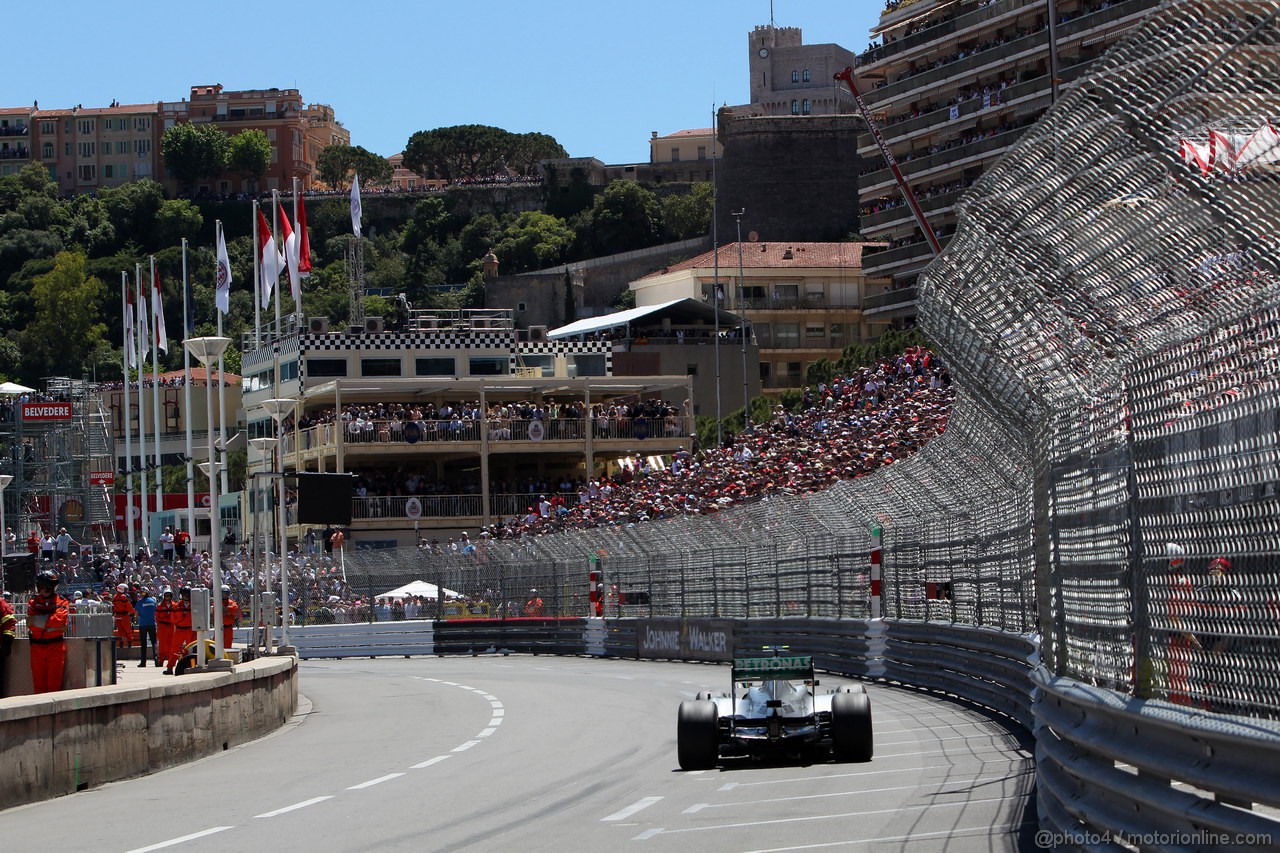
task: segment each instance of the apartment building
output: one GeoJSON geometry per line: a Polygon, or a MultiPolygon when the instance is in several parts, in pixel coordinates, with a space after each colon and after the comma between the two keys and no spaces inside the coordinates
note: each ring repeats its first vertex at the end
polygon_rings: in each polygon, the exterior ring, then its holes
{"type": "Polygon", "coordinates": [[[836,360],[847,346],[874,340],[889,327],[883,320],[869,318],[863,309],[870,294],[887,289],[889,281],[869,279],[862,265],[867,243],[746,242],[728,244],[709,252],[638,279],[631,284],[638,308],[660,305],[676,299],[695,298],[739,314],[746,319],[759,350],[758,360],[761,391],[765,394],[802,386],[807,366],[820,359],[836,360]]]}
{"type": "MultiPolygon", "coordinates": [[[[619,459],[664,455],[690,449],[694,418],[683,406],[692,393],[688,376],[614,376],[610,340],[553,341],[515,328],[513,311],[491,309],[451,311],[414,310],[401,329],[386,332],[377,318],[368,318],[364,326],[331,331],[325,319],[311,319],[306,326],[285,324],[283,335],[245,336],[242,406],[247,418],[250,476],[274,471],[354,474],[349,541],[358,548],[411,546],[419,536],[450,536],[526,513],[542,493],[563,492],[576,503],[579,484],[617,466],[619,459]],[[659,416],[619,418],[613,407],[661,399],[669,409],[659,416]],[[291,400],[293,408],[278,431],[269,410],[279,400],[291,400]]],[[[287,514],[289,539],[299,541],[307,532],[287,514]]]]}
{"type": "MultiPolygon", "coordinates": [[[[908,182],[914,189],[933,230],[944,244],[955,228],[955,205],[961,196],[1051,105],[1054,79],[1050,69],[1056,65],[1058,86],[1069,86],[1088,66],[1158,4],[1156,0],[904,0],[888,4],[875,31],[881,41],[856,58],[859,86],[908,182]]],[[[861,233],[884,244],[884,249],[866,251],[864,262],[866,275],[893,280],[894,289],[867,306],[868,316],[908,326],[915,314],[915,280],[933,256],[871,134],[863,132],[857,143],[863,165],[859,179],[861,233]]]]}
{"type": "Polygon", "coordinates": [[[338,120],[332,107],[322,104],[310,104],[305,107],[303,114],[306,123],[304,149],[304,159],[314,167],[324,149],[333,145],[350,146],[351,142],[350,131],[338,120]]]}
{"type": "Polygon", "coordinates": [[[18,172],[31,161],[31,108],[0,108],[0,177],[18,172]]]}

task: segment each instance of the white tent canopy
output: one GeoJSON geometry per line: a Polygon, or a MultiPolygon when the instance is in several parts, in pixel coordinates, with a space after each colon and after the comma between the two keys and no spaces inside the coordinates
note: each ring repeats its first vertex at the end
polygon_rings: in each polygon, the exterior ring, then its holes
{"type": "Polygon", "coordinates": [[[36,390],[13,382],[7,381],[0,384],[0,394],[14,394],[31,393],[36,390]]]}
{"type": "Polygon", "coordinates": [[[459,598],[459,593],[446,588],[441,588],[434,584],[419,580],[415,580],[403,586],[375,596],[377,600],[403,598],[418,596],[434,599],[439,597],[441,591],[446,598],[459,598]]]}

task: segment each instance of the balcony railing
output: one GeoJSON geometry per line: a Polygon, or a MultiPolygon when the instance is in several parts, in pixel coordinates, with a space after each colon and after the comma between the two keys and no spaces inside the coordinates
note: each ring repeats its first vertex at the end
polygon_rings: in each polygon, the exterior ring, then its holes
{"type": "Polygon", "coordinates": [[[905,304],[915,301],[917,297],[916,287],[912,286],[867,297],[866,302],[866,310],[871,311],[905,304]]]}
{"type": "Polygon", "coordinates": [[[966,30],[1025,6],[1025,0],[1000,0],[998,2],[985,6],[931,26],[905,37],[865,52],[858,56],[857,64],[860,68],[917,47],[931,44],[945,36],[966,30]]]}
{"type": "MultiPolygon", "coordinates": [[[[480,519],[484,502],[481,494],[450,494],[446,495],[400,496],[369,496],[352,498],[352,520],[385,520],[402,521],[416,519],[452,519],[461,518],[480,519]],[[409,508],[411,500],[417,502],[415,506],[421,512],[410,517],[409,508]]],[[[531,511],[537,511],[538,496],[524,493],[508,494],[489,495],[489,509],[491,518],[500,519],[526,515],[531,511]]],[[[561,495],[569,506],[577,505],[579,499],[577,493],[565,493],[561,495]]]]}
{"type": "MultiPolygon", "coordinates": [[[[352,448],[376,445],[408,446],[468,443],[480,443],[482,423],[475,420],[455,419],[414,421],[370,420],[351,421],[343,427],[342,441],[345,447],[352,448]]],[[[491,419],[484,423],[488,442],[503,444],[515,442],[541,443],[559,441],[582,442],[586,438],[587,420],[574,418],[552,419],[491,419]]],[[[694,433],[692,421],[682,415],[658,418],[623,418],[597,417],[591,420],[590,426],[594,440],[613,440],[671,438],[684,438],[694,433]]],[[[337,424],[322,424],[299,431],[300,448],[305,451],[337,447],[337,424]]],[[[287,434],[282,443],[286,455],[295,451],[293,434],[287,434]]]]}
{"type": "Polygon", "coordinates": [[[7,126],[0,126],[0,137],[27,136],[30,131],[28,126],[24,125],[9,125],[7,126]]]}
{"type": "MultiPolygon", "coordinates": [[[[922,173],[940,166],[955,165],[964,160],[994,151],[1000,151],[1016,142],[1030,125],[1022,125],[1008,130],[997,135],[921,157],[899,161],[903,171],[911,180],[919,180],[922,173]]],[[[894,180],[892,171],[886,168],[861,177],[860,184],[869,192],[882,183],[887,185],[894,180]]]]}
{"type": "MultiPolygon", "coordinates": [[[[910,207],[903,202],[893,207],[860,216],[860,224],[866,234],[865,229],[883,226],[889,223],[901,221],[913,221],[913,214],[910,207]]],[[[963,195],[964,188],[955,191],[921,199],[921,207],[926,214],[947,209],[953,206],[963,195]]],[[[864,298],[864,311],[867,306],[864,298]]]]}
{"type": "Polygon", "coordinates": [[[30,159],[30,148],[20,148],[0,149],[0,159],[30,159]]]}

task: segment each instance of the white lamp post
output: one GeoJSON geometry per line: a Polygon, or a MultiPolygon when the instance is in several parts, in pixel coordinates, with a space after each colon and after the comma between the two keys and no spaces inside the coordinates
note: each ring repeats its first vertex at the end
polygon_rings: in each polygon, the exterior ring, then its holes
{"type": "Polygon", "coordinates": [[[0,475],[0,591],[4,590],[6,582],[3,558],[7,547],[7,529],[5,521],[3,491],[14,480],[14,475],[0,475]]]}
{"type": "Polygon", "coordinates": [[[210,531],[213,589],[213,625],[215,656],[215,663],[221,667],[224,657],[222,622],[222,583],[220,557],[220,522],[215,434],[212,424],[213,411],[212,384],[210,380],[210,368],[224,352],[230,343],[230,338],[211,336],[185,339],[184,345],[188,352],[202,363],[206,371],[206,413],[209,467],[208,475],[210,500],[210,531]]]}
{"type": "MultiPolygon", "coordinates": [[[[252,475],[253,513],[253,553],[255,560],[255,578],[253,596],[251,600],[251,622],[253,626],[255,654],[258,647],[258,625],[267,624],[267,639],[262,643],[270,654],[271,649],[270,624],[259,611],[261,604],[260,595],[264,589],[262,579],[265,575],[265,585],[268,590],[271,586],[269,562],[266,558],[267,549],[265,539],[259,544],[261,531],[260,516],[262,490],[259,484],[262,477],[270,477],[271,471],[265,470],[252,475]],[[265,572],[260,572],[265,563],[265,572]]],[[[249,444],[257,451],[264,468],[270,468],[274,449],[280,441],[276,437],[260,437],[249,440],[249,444]]]]}
{"type": "MultiPolygon", "coordinates": [[[[282,611],[281,650],[289,654],[288,627],[290,611],[289,591],[287,569],[287,532],[284,514],[285,484],[283,476],[279,480],[277,494],[277,521],[279,529],[279,552],[281,564],[281,601],[282,611]]],[[[297,400],[285,398],[274,398],[263,401],[262,408],[274,419],[277,433],[279,435],[282,422],[295,410],[297,400]]],[[[283,454],[279,452],[279,444],[277,450],[279,462],[279,472],[283,474],[283,454]]]]}

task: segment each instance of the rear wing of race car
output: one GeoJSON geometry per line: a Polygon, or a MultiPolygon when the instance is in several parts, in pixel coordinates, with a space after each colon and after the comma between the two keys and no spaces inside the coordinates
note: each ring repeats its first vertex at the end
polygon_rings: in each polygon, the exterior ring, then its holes
{"type": "Polygon", "coordinates": [[[796,656],[749,658],[734,658],[732,666],[732,679],[735,684],[765,680],[791,681],[795,680],[814,681],[814,669],[812,655],[796,656]]]}

